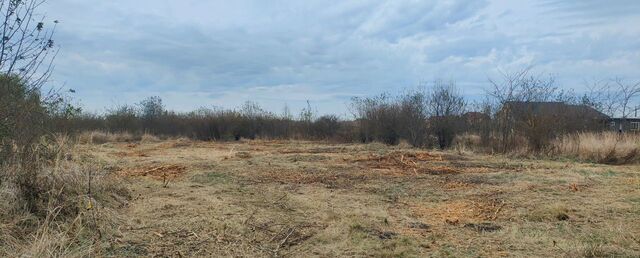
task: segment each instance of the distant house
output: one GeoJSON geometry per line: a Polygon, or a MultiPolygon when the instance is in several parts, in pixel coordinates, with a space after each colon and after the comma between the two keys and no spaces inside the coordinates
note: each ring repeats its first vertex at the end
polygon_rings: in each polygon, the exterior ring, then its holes
{"type": "Polygon", "coordinates": [[[468,113],[464,113],[462,116],[466,123],[474,125],[477,124],[487,121],[491,119],[489,115],[486,114],[481,112],[466,112],[468,113]]]}
{"type": "Polygon", "coordinates": [[[640,132],[640,118],[612,118],[610,119],[609,120],[609,128],[612,130],[620,132],[640,132]]]}
{"type": "Polygon", "coordinates": [[[604,114],[587,105],[577,105],[567,104],[563,102],[526,102],[512,101],[505,103],[499,112],[499,116],[503,118],[518,122],[533,123],[548,123],[552,125],[561,123],[569,130],[586,130],[603,128],[611,118],[604,114]]]}
{"type": "Polygon", "coordinates": [[[491,121],[491,117],[488,115],[484,113],[480,112],[467,112],[462,115],[462,119],[465,125],[466,129],[472,131],[477,132],[483,128],[483,126],[485,126],[491,121]]]}

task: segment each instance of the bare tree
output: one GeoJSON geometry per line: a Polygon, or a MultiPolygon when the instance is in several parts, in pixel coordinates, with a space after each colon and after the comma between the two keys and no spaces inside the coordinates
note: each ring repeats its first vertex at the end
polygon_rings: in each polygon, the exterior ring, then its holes
{"type": "Polygon", "coordinates": [[[427,109],[427,94],[423,91],[418,90],[406,93],[399,98],[399,123],[402,124],[400,131],[402,135],[411,145],[421,147],[427,144],[428,134],[426,122],[428,114],[427,109]]]}
{"type": "Polygon", "coordinates": [[[638,105],[638,100],[640,100],[640,81],[634,82],[630,82],[618,77],[617,78],[606,80],[595,80],[586,82],[588,90],[583,97],[582,102],[595,108],[611,117],[618,116],[622,118],[627,118],[635,114],[639,110],[638,105]]]}
{"type": "Polygon", "coordinates": [[[634,82],[629,83],[620,78],[614,79],[615,83],[618,87],[619,95],[619,112],[623,118],[628,118],[631,114],[635,114],[638,109],[636,101],[640,98],[640,81],[634,82]]]}
{"type": "Polygon", "coordinates": [[[461,94],[457,90],[454,82],[436,81],[430,94],[427,100],[427,106],[430,116],[429,123],[433,134],[437,137],[439,147],[444,148],[449,147],[452,143],[456,133],[457,133],[461,126],[458,122],[461,122],[460,117],[464,112],[466,107],[466,102],[461,94]]]}
{"type": "Polygon", "coordinates": [[[286,103],[285,103],[281,117],[285,120],[293,120],[293,116],[289,107],[286,103]]]}
{"type": "Polygon", "coordinates": [[[307,106],[301,110],[300,115],[300,121],[307,122],[305,123],[310,123],[313,121],[315,114],[313,109],[312,108],[309,100],[306,101],[307,105],[307,106]]]}
{"type": "Polygon", "coordinates": [[[494,98],[501,104],[512,101],[530,102],[537,101],[546,101],[557,100],[560,94],[556,94],[559,90],[555,85],[555,79],[553,76],[545,77],[531,73],[532,67],[528,67],[515,72],[509,73],[503,71],[499,71],[501,75],[501,80],[489,79],[491,87],[487,94],[494,98]]]}
{"type": "Polygon", "coordinates": [[[500,107],[496,115],[497,129],[501,144],[499,151],[505,152],[516,146],[515,141],[518,136],[524,136],[528,141],[532,149],[541,150],[555,134],[561,132],[562,121],[554,118],[565,106],[556,103],[574,102],[573,93],[561,90],[555,84],[555,79],[552,75],[546,76],[531,74],[531,67],[526,68],[512,73],[501,72],[501,80],[489,79],[491,87],[487,92],[488,96],[494,99],[495,103],[500,107]],[[548,104],[538,105],[544,102],[555,102],[548,104]]]}
{"type": "Polygon", "coordinates": [[[53,21],[53,25],[50,29],[45,23],[45,17],[35,12],[41,5],[45,3],[45,0],[0,0],[0,10],[1,16],[0,33],[2,33],[2,37],[0,41],[0,72],[4,74],[16,75],[26,82],[30,86],[31,90],[39,90],[48,79],[51,73],[53,65],[53,61],[57,52],[53,38],[57,21],[53,21]]]}
{"type": "Polygon", "coordinates": [[[138,106],[140,110],[140,114],[143,119],[150,120],[156,119],[166,113],[165,108],[161,98],[157,96],[151,96],[153,97],[148,97],[138,103],[138,106]]]}

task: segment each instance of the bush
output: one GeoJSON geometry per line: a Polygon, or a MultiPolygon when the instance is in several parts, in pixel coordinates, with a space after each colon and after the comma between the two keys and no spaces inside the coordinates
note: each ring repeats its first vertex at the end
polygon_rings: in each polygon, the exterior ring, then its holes
{"type": "Polygon", "coordinates": [[[449,84],[437,80],[432,91],[429,95],[427,101],[427,108],[431,116],[429,119],[429,126],[431,133],[437,137],[438,141],[438,146],[442,149],[447,148],[451,146],[456,135],[462,131],[463,123],[461,116],[462,116],[465,110],[466,103],[462,95],[457,91],[453,82],[447,83],[449,84]]]}
{"type": "Polygon", "coordinates": [[[305,139],[330,140],[341,139],[353,130],[344,127],[353,125],[342,122],[337,116],[327,115],[314,119],[309,110],[305,119],[295,120],[289,116],[279,116],[263,110],[256,103],[248,102],[239,109],[233,110],[202,108],[192,112],[184,113],[173,112],[164,110],[160,99],[156,97],[147,99],[137,106],[120,106],[110,110],[104,116],[92,115],[87,114],[75,116],[65,121],[65,128],[73,128],[66,132],[78,133],[82,142],[102,143],[113,141],[136,141],[142,139],[156,141],[155,137],[186,137],[199,140],[238,140],[242,138],[251,139],[261,138],[266,139],[286,139],[295,137],[305,139]],[[84,133],[93,130],[91,134],[84,133]]]}
{"type": "Polygon", "coordinates": [[[337,116],[331,115],[320,116],[313,124],[312,122],[311,131],[312,134],[315,139],[331,139],[335,138],[338,132],[339,131],[335,130],[341,126],[340,122],[337,116]]]}
{"type": "Polygon", "coordinates": [[[38,139],[44,132],[44,124],[46,120],[46,109],[42,104],[39,91],[30,89],[24,81],[18,77],[7,75],[0,75],[0,163],[8,159],[17,154],[28,155],[26,148],[38,139]]]}
{"type": "Polygon", "coordinates": [[[424,134],[426,126],[424,122],[424,115],[417,113],[419,110],[415,105],[423,106],[423,103],[413,103],[411,94],[404,96],[399,99],[395,99],[388,95],[384,94],[375,97],[363,98],[352,98],[352,107],[355,114],[359,132],[359,137],[360,141],[365,143],[377,141],[387,144],[398,144],[401,138],[412,142],[412,144],[421,144],[424,134]],[[403,97],[405,101],[402,101],[403,97]]]}
{"type": "Polygon", "coordinates": [[[427,105],[426,105],[428,96],[423,92],[418,91],[414,92],[411,92],[402,96],[399,101],[399,118],[401,126],[401,134],[403,139],[413,146],[421,147],[427,145],[427,136],[429,133],[426,124],[428,114],[427,105]]]}
{"type": "Polygon", "coordinates": [[[463,97],[457,92],[453,83],[446,84],[437,80],[431,91],[410,91],[397,97],[393,97],[383,94],[375,97],[363,98],[353,98],[351,107],[354,112],[360,133],[360,141],[365,142],[379,141],[388,144],[398,144],[401,139],[416,147],[425,147],[430,145],[430,136],[436,136],[438,147],[443,148],[450,147],[456,134],[462,132],[463,125],[461,116],[465,109],[465,102],[463,97]]]}

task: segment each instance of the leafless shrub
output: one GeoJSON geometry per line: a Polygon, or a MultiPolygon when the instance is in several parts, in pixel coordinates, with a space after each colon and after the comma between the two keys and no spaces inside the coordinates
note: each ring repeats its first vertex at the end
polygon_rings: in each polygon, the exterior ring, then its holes
{"type": "Polygon", "coordinates": [[[451,145],[456,134],[460,132],[463,125],[461,117],[465,110],[466,103],[462,95],[457,91],[453,82],[446,83],[442,81],[436,81],[432,90],[429,95],[427,102],[427,108],[430,115],[429,122],[429,127],[433,135],[437,137],[439,147],[443,149],[451,146],[451,145]]]}
{"type": "Polygon", "coordinates": [[[388,144],[398,144],[401,140],[405,140],[411,145],[420,147],[428,145],[427,114],[427,96],[425,92],[417,90],[418,91],[410,91],[396,97],[385,94],[373,97],[361,98],[356,98],[352,99],[351,109],[355,117],[358,128],[360,142],[366,142],[378,141],[388,144]]]}
{"type": "Polygon", "coordinates": [[[335,129],[340,127],[341,125],[338,117],[334,115],[326,115],[320,117],[313,122],[311,127],[311,131],[314,138],[319,139],[331,139],[335,138],[338,133],[339,132],[335,129]]]}
{"type": "MultiPolygon", "coordinates": [[[[95,117],[95,119],[99,121],[104,119],[104,128],[111,132],[122,132],[126,131],[132,133],[136,133],[142,130],[142,122],[138,118],[136,108],[132,106],[123,105],[107,111],[108,112],[104,118],[100,117],[95,117]]],[[[88,128],[83,128],[80,130],[85,130],[88,128]]]]}
{"type": "Polygon", "coordinates": [[[401,128],[400,132],[403,139],[407,141],[410,144],[414,146],[420,147],[428,145],[428,129],[426,125],[429,110],[428,107],[429,96],[424,91],[412,91],[414,92],[409,92],[401,96],[399,100],[399,117],[401,128]]]}
{"type": "Polygon", "coordinates": [[[465,109],[465,102],[463,97],[456,91],[453,83],[445,83],[437,80],[430,91],[419,90],[407,92],[399,96],[395,97],[385,94],[374,97],[362,98],[353,98],[351,107],[356,119],[360,134],[359,138],[363,142],[379,141],[388,144],[397,144],[400,140],[404,140],[416,147],[425,147],[431,144],[430,139],[431,135],[435,136],[438,147],[445,148],[450,146],[457,132],[462,132],[461,116],[465,109]]]}
{"type": "Polygon", "coordinates": [[[104,116],[90,115],[78,115],[66,120],[66,128],[73,128],[69,131],[79,134],[82,142],[88,142],[89,136],[94,143],[121,141],[155,140],[153,137],[187,137],[200,140],[233,140],[262,138],[267,139],[284,139],[295,138],[321,140],[352,140],[353,125],[347,122],[341,121],[337,116],[329,115],[317,117],[310,111],[304,111],[309,115],[296,120],[290,115],[277,115],[263,110],[257,103],[249,102],[237,109],[203,108],[187,113],[180,113],[164,110],[159,98],[148,98],[137,106],[123,105],[110,110],[104,116]],[[87,135],[85,131],[95,131],[91,135],[87,135]],[[114,139],[126,136],[127,139],[114,139]]]}
{"type": "Polygon", "coordinates": [[[397,144],[400,138],[399,122],[400,118],[400,111],[397,103],[392,100],[391,96],[383,94],[375,97],[357,98],[352,99],[351,107],[358,123],[360,133],[359,137],[362,142],[366,142],[379,141],[388,144],[397,144]]]}
{"type": "Polygon", "coordinates": [[[627,118],[633,116],[638,116],[637,112],[640,111],[640,103],[637,102],[640,97],[640,81],[636,82],[630,82],[621,78],[615,78],[608,80],[594,80],[586,83],[588,90],[582,97],[582,102],[612,117],[618,116],[623,118],[627,118]]]}
{"type": "Polygon", "coordinates": [[[530,150],[536,153],[542,151],[549,145],[551,140],[560,135],[573,132],[601,129],[606,119],[603,115],[585,105],[579,103],[572,92],[562,90],[555,85],[555,80],[553,76],[544,77],[539,75],[532,75],[529,67],[513,74],[503,73],[503,78],[499,80],[490,79],[492,89],[488,91],[488,95],[492,98],[498,109],[495,114],[495,128],[500,144],[496,150],[506,152],[517,146],[515,142],[516,137],[523,137],[527,139],[530,150]]]}

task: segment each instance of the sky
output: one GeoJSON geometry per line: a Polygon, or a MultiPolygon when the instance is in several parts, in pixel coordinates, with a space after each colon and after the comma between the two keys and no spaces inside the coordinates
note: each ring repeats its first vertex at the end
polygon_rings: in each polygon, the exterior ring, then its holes
{"type": "Polygon", "coordinates": [[[536,74],[553,74],[559,87],[584,90],[585,81],[619,77],[631,81],[640,79],[640,1],[634,0],[564,0],[511,1],[457,0],[436,1],[322,0],[289,1],[235,0],[49,0],[40,10],[49,21],[58,20],[55,39],[60,49],[50,85],[74,90],[73,99],[87,111],[100,113],[113,106],[136,103],[148,96],[160,96],[168,109],[183,111],[212,106],[234,108],[249,100],[259,103],[264,109],[278,113],[287,105],[294,113],[305,106],[307,101],[320,113],[347,114],[350,98],[405,91],[438,79],[455,81],[459,90],[470,99],[480,98],[489,86],[488,78],[499,78],[499,71],[509,72],[531,67],[536,74]]]}

